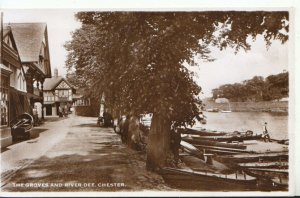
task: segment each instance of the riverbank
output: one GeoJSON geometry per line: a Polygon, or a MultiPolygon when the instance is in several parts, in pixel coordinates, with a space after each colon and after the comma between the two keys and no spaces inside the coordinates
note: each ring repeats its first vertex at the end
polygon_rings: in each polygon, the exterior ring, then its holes
{"type": "Polygon", "coordinates": [[[250,102],[238,102],[222,103],[216,103],[213,101],[206,100],[208,101],[204,101],[205,107],[206,109],[210,109],[217,108],[221,110],[230,110],[234,112],[279,112],[288,113],[288,101],[270,101],[250,102]]]}

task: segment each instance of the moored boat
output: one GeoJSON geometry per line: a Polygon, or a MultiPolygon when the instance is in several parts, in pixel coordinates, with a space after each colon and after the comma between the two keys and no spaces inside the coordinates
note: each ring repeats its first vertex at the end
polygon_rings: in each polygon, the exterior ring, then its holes
{"type": "Polygon", "coordinates": [[[217,112],[221,111],[217,108],[211,108],[213,109],[208,109],[205,111],[210,112],[217,112]]]}
{"type": "Polygon", "coordinates": [[[163,177],[166,180],[170,183],[179,187],[197,189],[201,188],[205,190],[222,190],[222,191],[235,189],[244,190],[250,190],[257,189],[257,181],[255,177],[248,175],[244,172],[238,172],[231,174],[212,173],[210,172],[195,171],[188,169],[182,169],[170,168],[166,167],[161,169],[160,173],[163,177]]]}
{"type": "Polygon", "coordinates": [[[233,111],[227,110],[222,110],[221,113],[231,113],[233,111]]]}
{"type": "Polygon", "coordinates": [[[201,137],[210,136],[241,136],[239,137],[246,136],[253,136],[253,131],[249,130],[241,132],[239,131],[228,132],[222,131],[211,130],[203,128],[198,129],[184,128],[180,128],[176,129],[182,134],[195,135],[197,135],[201,137]]]}
{"type": "Polygon", "coordinates": [[[226,162],[233,163],[237,163],[256,162],[265,162],[284,161],[288,161],[288,152],[281,152],[277,153],[265,153],[247,154],[241,154],[224,156],[220,156],[219,159],[220,160],[226,162]]]}
{"type": "Polygon", "coordinates": [[[288,167],[288,162],[274,161],[276,162],[257,162],[243,163],[239,163],[238,166],[242,168],[272,168],[283,169],[287,169],[288,167]]]}
{"type": "Polygon", "coordinates": [[[244,149],[228,148],[224,147],[211,146],[199,145],[193,145],[197,148],[201,150],[205,150],[205,153],[209,153],[224,154],[228,154],[232,153],[232,154],[249,153],[254,153],[253,151],[249,151],[244,149]]]}
{"type": "Polygon", "coordinates": [[[219,132],[211,130],[208,130],[203,128],[199,130],[188,128],[180,128],[178,129],[181,134],[199,135],[202,136],[223,136],[227,134],[227,132],[219,132]]]}
{"type": "Polygon", "coordinates": [[[248,174],[254,177],[271,180],[273,184],[279,185],[283,187],[287,187],[289,178],[288,169],[277,169],[259,168],[249,168],[244,171],[248,174]]]}
{"type": "Polygon", "coordinates": [[[198,140],[208,140],[222,142],[238,142],[242,142],[248,140],[257,140],[262,139],[262,134],[258,134],[260,135],[249,135],[233,136],[229,135],[219,136],[208,136],[192,137],[193,139],[198,140]]]}
{"type": "Polygon", "coordinates": [[[200,138],[186,137],[184,137],[181,139],[190,143],[198,146],[203,145],[208,146],[212,146],[228,148],[242,149],[246,149],[247,147],[247,146],[240,144],[226,143],[215,141],[207,140],[203,140],[200,138]]]}

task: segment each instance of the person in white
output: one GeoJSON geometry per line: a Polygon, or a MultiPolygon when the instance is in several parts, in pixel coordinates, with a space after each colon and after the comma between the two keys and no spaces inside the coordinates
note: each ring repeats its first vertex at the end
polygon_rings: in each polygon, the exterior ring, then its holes
{"type": "Polygon", "coordinates": [[[267,122],[265,122],[263,126],[263,137],[265,142],[268,142],[266,141],[272,142],[270,138],[270,137],[267,127],[267,122]]]}

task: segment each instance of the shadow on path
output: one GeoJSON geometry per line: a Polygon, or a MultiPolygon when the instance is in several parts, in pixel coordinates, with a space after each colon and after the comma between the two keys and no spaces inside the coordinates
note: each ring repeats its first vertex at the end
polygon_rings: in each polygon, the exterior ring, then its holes
{"type": "Polygon", "coordinates": [[[98,127],[96,123],[87,123],[83,124],[76,125],[73,127],[95,127],[100,128],[99,125],[98,127]]]}
{"type": "Polygon", "coordinates": [[[43,156],[36,160],[28,166],[18,171],[6,184],[1,190],[6,191],[22,192],[29,191],[120,191],[162,190],[174,190],[165,185],[164,181],[160,175],[147,171],[145,162],[146,158],[145,154],[140,152],[131,150],[122,144],[118,135],[114,133],[111,128],[98,128],[98,130],[93,130],[94,125],[90,124],[86,122],[81,124],[76,121],[76,125],[71,128],[64,141],[58,144],[51,149],[43,156]]]}

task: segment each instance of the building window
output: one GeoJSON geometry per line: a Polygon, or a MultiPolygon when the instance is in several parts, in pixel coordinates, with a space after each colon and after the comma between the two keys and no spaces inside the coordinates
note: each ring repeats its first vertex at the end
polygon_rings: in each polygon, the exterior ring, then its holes
{"type": "Polygon", "coordinates": [[[1,75],[1,79],[0,94],[0,105],[1,117],[0,124],[3,125],[7,125],[8,123],[8,109],[9,105],[8,96],[9,78],[5,76],[1,75]]]}
{"type": "Polygon", "coordinates": [[[90,106],[91,104],[90,99],[81,98],[81,99],[76,100],[74,104],[74,106],[90,106]]]}
{"type": "Polygon", "coordinates": [[[26,91],[26,81],[24,77],[23,78],[23,90],[26,91]]]}
{"type": "Polygon", "coordinates": [[[61,97],[68,97],[69,95],[69,91],[67,90],[59,90],[58,92],[58,96],[61,97]]]}

